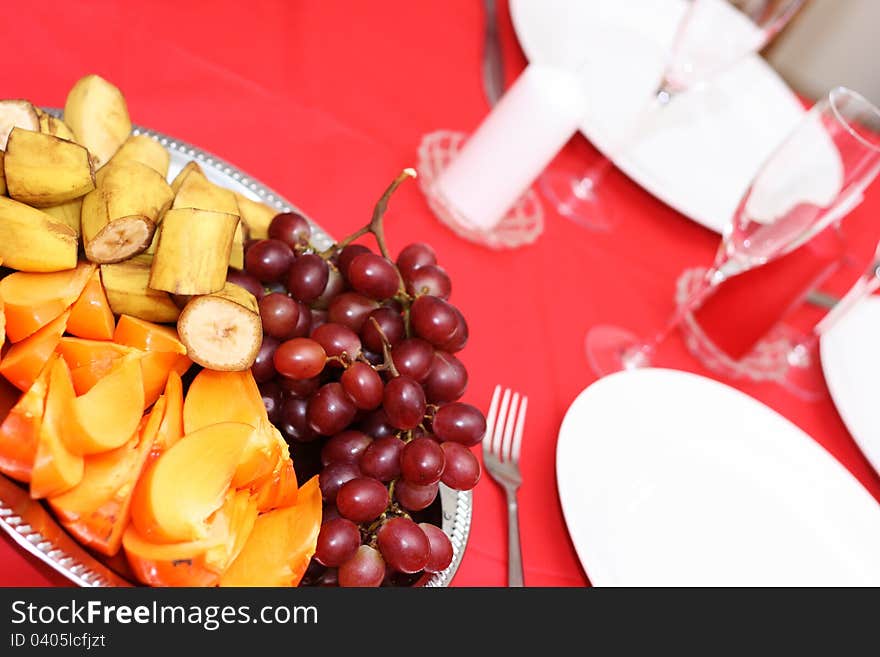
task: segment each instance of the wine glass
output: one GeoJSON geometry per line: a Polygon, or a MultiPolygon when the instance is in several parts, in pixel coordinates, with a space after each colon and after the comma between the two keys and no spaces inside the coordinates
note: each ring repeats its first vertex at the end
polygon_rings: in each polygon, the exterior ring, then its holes
{"type": "Polygon", "coordinates": [[[713,264],[688,300],[682,304],[664,328],[648,341],[639,340],[633,333],[617,327],[601,325],[589,330],[586,341],[588,359],[594,371],[600,376],[616,371],[650,366],[657,348],[679,324],[709,296],[719,284],[731,277],[787,254],[806,242],[840,217],[840,208],[851,206],[880,171],[880,110],[859,94],[844,87],[837,87],[813,107],[760,168],[725,230],[713,264]]]}
{"type": "MultiPolygon", "coordinates": [[[[650,115],[670,102],[674,96],[701,83],[767,45],[781,30],[796,12],[804,0],[688,0],[688,5],[678,26],[659,87],[623,139],[613,150],[625,154],[638,138],[650,115]]],[[[601,156],[579,177],[560,171],[547,171],[539,181],[545,195],[562,215],[585,227],[598,230],[608,230],[614,222],[599,185],[605,174],[614,165],[608,157],[601,156]]]]}

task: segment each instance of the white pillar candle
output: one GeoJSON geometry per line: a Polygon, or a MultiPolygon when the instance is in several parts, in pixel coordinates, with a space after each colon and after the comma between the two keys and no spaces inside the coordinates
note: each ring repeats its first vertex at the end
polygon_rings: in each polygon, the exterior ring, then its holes
{"type": "Polygon", "coordinates": [[[586,97],[582,83],[573,72],[533,63],[521,75],[468,140],[457,157],[437,179],[434,191],[475,228],[489,230],[496,225],[577,130],[585,113],[586,97]]]}

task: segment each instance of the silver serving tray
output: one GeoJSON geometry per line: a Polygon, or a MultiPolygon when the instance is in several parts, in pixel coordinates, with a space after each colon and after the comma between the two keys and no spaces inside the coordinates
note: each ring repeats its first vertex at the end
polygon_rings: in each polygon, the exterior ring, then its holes
{"type": "MultiPolygon", "coordinates": [[[[0,475],[0,527],[20,546],[79,586],[129,586],[134,585],[98,561],[65,532],[41,503],[31,500],[27,492],[19,485],[0,475]]],[[[300,209],[279,194],[222,159],[180,140],[146,128],[135,126],[132,133],[146,135],[158,141],[171,153],[169,180],[173,178],[188,161],[195,160],[212,182],[239,192],[253,200],[262,202],[282,212],[294,210],[306,216],[300,209]]],[[[450,538],[453,546],[453,560],[447,569],[431,576],[426,575],[415,584],[432,588],[448,586],[460,564],[469,536],[472,512],[472,493],[468,491],[455,491],[441,484],[440,493],[442,528],[450,538]]],[[[334,241],[330,235],[309,218],[312,228],[312,241],[318,249],[327,249],[334,241]]],[[[60,118],[62,111],[53,108],[42,108],[49,113],[60,118]]]]}

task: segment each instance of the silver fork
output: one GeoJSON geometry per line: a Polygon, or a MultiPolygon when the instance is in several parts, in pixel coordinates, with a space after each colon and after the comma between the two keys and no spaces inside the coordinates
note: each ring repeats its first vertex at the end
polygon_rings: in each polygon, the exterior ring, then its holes
{"type": "Polygon", "coordinates": [[[508,510],[508,586],[521,588],[524,584],[519,532],[517,492],[522,482],[519,466],[519,462],[528,398],[512,392],[509,388],[504,390],[498,384],[493,394],[488,415],[483,457],[486,468],[491,477],[505,490],[508,510]]]}

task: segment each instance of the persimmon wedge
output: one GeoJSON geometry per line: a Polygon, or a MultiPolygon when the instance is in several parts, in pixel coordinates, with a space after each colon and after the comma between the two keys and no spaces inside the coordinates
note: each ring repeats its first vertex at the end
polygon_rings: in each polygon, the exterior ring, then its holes
{"type": "Polygon", "coordinates": [[[121,363],[123,357],[143,353],[130,347],[103,340],[95,340],[64,336],[59,342],[58,351],[66,361],[71,371],[71,376],[77,395],[83,395],[121,363]]]}
{"type": "Polygon", "coordinates": [[[121,546],[123,532],[128,524],[131,499],[136,482],[148,458],[165,413],[165,401],[161,397],[148,415],[144,417],[135,436],[122,446],[110,451],[86,457],[82,479],[76,486],[58,496],[49,498],[49,503],[67,530],[83,544],[107,556],[116,554],[121,546]]]}
{"type": "Polygon", "coordinates": [[[178,337],[177,332],[173,329],[128,315],[123,315],[119,318],[113,336],[114,342],[146,351],[172,352],[185,355],[187,350],[178,337]]]}
{"type": "Polygon", "coordinates": [[[186,356],[175,352],[153,351],[144,351],[140,360],[144,390],[144,401],[145,407],[149,407],[159,397],[167,383],[169,376],[173,371],[179,378],[191,367],[192,361],[186,356]]]}
{"type": "Polygon", "coordinates": [[[95,454],[120,447],[133,436],[140,422],[144,406],[144,394],[140,363],[137,356],[127,356],[122,359],[122,363],[101,379],[85,394],[74,399],[72,405],[72,413],[65,429],[68,444],[73,451],[81,455],[95,454]]]}
{"type": "Polygon", "coordinates": [[[31,386],[18,400],[5,417],[0,427],[0,472],[21,482],[29,482],[36,454],[40,428],[43,419],[48,388],[50,367],[45,367],[31,386]]]}
{"type": "Polygon", "coordinates": [[[15,272],[0,280],[0,295],[3,299],[6,324],[6,332],[10,341],[14,343],[23,340],[60,316],[76,302],[89,280],[96,270],[92,263],[80,263],[75,269],[49,273],[15,272]]]}
{"type": "Polygon", "coordinates": [[[132,506],[132,522],[141,536],[150,542],[165,543],[202,540],[209,535],[208,518],[221,506],[244,449],[254,428],[244,423],[223,422],[208,426],[192,433],[187,434],[152,462],[140,478],[135,490],[132,506]]]}
{"type": "Polygon", "coordinates": [[[12,346],[7,352],[0,363],[0,373],[10,382],[24,392],[31,386],[54,352],[65,330],[69,311],[65,311],[62,315],[56,318],[41,328],[37,332],[12,346]]]}
{"type": "Polygon", "coordinates": [[[183,387],[180,375],[173,370],[168,376],[164,391],[165,409],[163,418],[153,445],[151,457],[156,457],[179,441],[184,434],[183,425],[183,387]]]}
{"type": "Polygon", "coordinates": [[[184,430],[189,433],[219,421],[240,422],[248,424],[254,428],[232,480],[231,485],[235,488],[249,487],[272,472],[280,457],[280,447],[275,435],[275,429],[269,422],[260,392],[250,371],[219,371],[204,369],[195,377],[190,386],[184,404],[184,430]]]}
{"type": "Polygon", "coordinates": [[[69,333],[80,338],[99,340],[112,340],[115,329],[115,321],[113,313],[109,305],[100,277],[100,272],[95,269],[78,298],[72,307],[67,329],[69,333]]]}
{"type": "Polygon", "coordinates": [[[302,578],[314,553],[322,517],[322,502],[317,475],[300,488],[299,500],[296,505],[277,509],[258,516],[249,537],[237,558],[232,563],[220,579],[220,586],[243,586],[286,587],[298,585],[302,578]]]}
{"type": "Polygon", "coordinates": [[[49,381],[43,420],[40,427],[35,458],[31,475],[30,492],[32,498],[37,499],[62,493],[79,483],[83,476],[84,466],[83,458],[69,448],[64,439],[64,427],[69,421],[71,404],[75,396],[68,368],[64,360],[55,355],[49,367],[49,381]]]}

